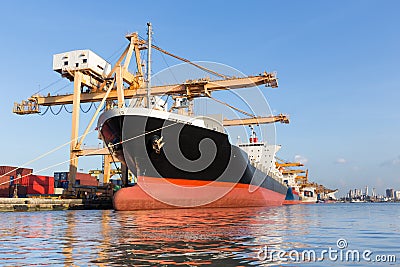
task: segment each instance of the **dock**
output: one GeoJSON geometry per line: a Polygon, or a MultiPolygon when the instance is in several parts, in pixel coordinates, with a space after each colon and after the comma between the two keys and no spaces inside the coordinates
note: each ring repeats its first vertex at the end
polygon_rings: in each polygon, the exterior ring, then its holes
{"type": "Polygon", "coordinates": [[[58,199],[36,198],[0,198],[0,212],[21,211],[41,211],[64,210],[75,210],[98,209],[112,209],[112,201],[110,198],[98,199],[58,199]]]}

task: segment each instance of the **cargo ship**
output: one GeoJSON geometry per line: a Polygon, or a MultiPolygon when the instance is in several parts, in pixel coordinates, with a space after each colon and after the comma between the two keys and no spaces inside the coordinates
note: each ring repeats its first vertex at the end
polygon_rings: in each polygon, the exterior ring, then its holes
{"type": "Polygon", "coordinates": [[[297,174],[286,174],[283,179],[284,181],[288,186],[288,190],[286,195],[285,200],[283,204],[286,205],[300,204],[302,200],[300,196],[301,193],[300,192],[301,189],[296,180],[297,174]]]}
{"type": "Polygon", "coordinates": [[[249,207],[281,205],[286,197],[288,187],[281,180],[272,178],[268,173],[268,165],[273,157],[272,148],[266,144],[258,141],[253,132],[248,142],[237,146],[231,144],[221,122],[211,117],[193,117],[155,109],[139,108],[119,108],[103,112],[98,121],[98,129],[103,140],[122,164],[127,167],[137,178],[137,183],[132,186],[123,188],[116,192],[114,199],[114,209],[119,210],[131,210],[188,207],[249,207]]]}
{"type": "Polygon", "coordinates": [[[301,201],[298,190],[297,192],[295,188],[296,187],[290,187],[289,185],[285,199],[283,203],[285,205],[301,204],[301,201]]]}
{"type": "MultiPolygon", "coordinates": [[[[287,165],[291,166],[302,165],[299,163],[290,163],[286,162],[284,163],[280,163],[276,160],[279,159],[279,161],[284,161],[278,157],[274,157],[273,163],[273,167],[270,172],[272,176],[276,179],[282,180],[287,186],[287,190],[285,198],[283,205],[287,205],[300,204],[301,202],[301,198],[299,193],[300,191],[300,186],[298,185],[296,180],[297,174],[289,173],[284,172],[285,168],[281,167],[287,165]]],[[[275,149],[276,153],[277,152],[281,149],[281,145],[277,145],[275,149]]]]}
{"type": "Polygon", "coordinates": [[[301,202],[304,204],[308,204],[317,203],[318,199],[318,195],[317,195],[315,186],[309,185],[305,185],[301,190],[301,202]]]}

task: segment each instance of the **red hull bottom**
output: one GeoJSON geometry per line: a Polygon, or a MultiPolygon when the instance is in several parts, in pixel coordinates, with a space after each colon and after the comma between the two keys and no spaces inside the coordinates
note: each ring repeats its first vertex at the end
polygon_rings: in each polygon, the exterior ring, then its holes
{"type": "Polygon", "coordinates": [[[295,205],[303,203],[300,201],[302,200],[284,200],[283,203],[283,205],[295,205]]]}
{"type": "Polygon", "coordinates": [[[119,211],[138,210],[182,208],[194,208],[251,207],[274,206],[282,205],[286,195],[271,190],[259,187],[255,190],[251,186],[243,184],[234,184],[226,182],[192,181],[180,179],[165,179],[145,177],[138,177],[138,183],[134,186],[120,189],[115,193],[113,201],[114,209],[119,211]]]}

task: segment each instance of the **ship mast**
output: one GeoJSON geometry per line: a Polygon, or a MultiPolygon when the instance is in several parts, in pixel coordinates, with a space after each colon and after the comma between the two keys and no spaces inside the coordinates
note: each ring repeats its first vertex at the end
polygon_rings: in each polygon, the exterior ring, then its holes
{"type": "Polygon", "coordinates": [[[147,31],[148,37],[148,41],[147,46],[148,50],[147,59],[147,89],[146,94],[147,92],[146,98],[147,108],[151,108],[150,100],[151,90],[151,57],[152,39],[152,26],[150,22],[147,23],[148,29],[148,33],[147,31]]]}

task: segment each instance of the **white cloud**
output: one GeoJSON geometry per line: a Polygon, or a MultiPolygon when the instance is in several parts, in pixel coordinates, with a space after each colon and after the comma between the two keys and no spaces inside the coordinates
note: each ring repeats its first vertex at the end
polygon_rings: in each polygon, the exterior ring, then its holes
{"type": "Polygon", "coordinates": [[[386,161],[381,163],[381,166],[393,166],[400,165],[400,156],[397,156],[399,157],[389,160],[386,161]]]}
{"type": "Polygon", "coordinates": [[[294,160],[295,162],[299,162],[303,164],[306,164],[308,161],[309,160],[305,157],[301,155],[295,155],[294,160]]]}
{"type": "Polygon", "coordinates": [[[352,170],[357,172],[358,171],[360,170],[360,167],[356,166],[354,166],[353,165],[352,170]]]}
{"type": "Polygon", "coordinates": [[[337,158],[339,159],[336,159],[335,163],[339,164],[343,164],[347,163],[346,159],[342,158],[337,158]]]}

